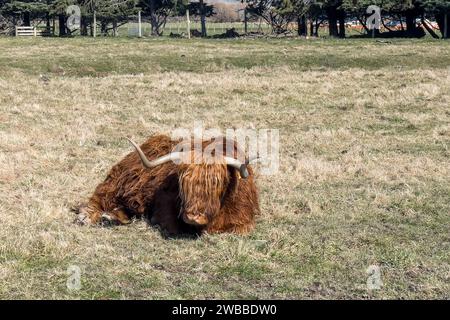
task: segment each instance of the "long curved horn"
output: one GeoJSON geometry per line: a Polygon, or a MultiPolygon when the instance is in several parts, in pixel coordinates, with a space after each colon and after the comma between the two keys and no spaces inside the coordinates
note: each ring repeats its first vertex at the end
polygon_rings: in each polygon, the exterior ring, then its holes
{"type": "MultiPolygon", "coordinates": [[[[151,161],[147,158],[141,148],[134,142],[128,138],[126,139],[133,145],[137,152],[145,168],[152,168],[170,161],[176,161],[182,158],[182,152],[173,152],[163,156],[151,161]]],[[[243,163],[236,159],[231,157],[224,157],[226,164],[239,170],[240,174],[243,179],[248,178],[249,174],[247,167],[247,165],[253,161],[260,159],[258,156],[248,158],[245,163],[243,163]]]]}
{"type": "Polygon", "coordinates": [[[135,148],[145,168],[152,168],[170,161],[175,161],[181,159],[181,153],[179,152],[173,152],[163,156],[151,161],[147,158],[141,148],[134,142],[131,139],[127,138],[127,139],[135,148]]]}
{"type": "Polygon", "coordinates": [[[249,174],[247,168],[247,164],[243,163],[238,160],[234,158],[228,157],[224,157],[226,164],[239,170],[241,177],[245,179],[246,178],[250,175],[249,174]]]}
{"type": "Polygon", "coordinates": [[[253,155],[255,156],[252,156],[245,160],[247,161],[245,162],[246,164],[247,165],[253,162],[261,159],[262,158],[258,155],[253,155]]]}

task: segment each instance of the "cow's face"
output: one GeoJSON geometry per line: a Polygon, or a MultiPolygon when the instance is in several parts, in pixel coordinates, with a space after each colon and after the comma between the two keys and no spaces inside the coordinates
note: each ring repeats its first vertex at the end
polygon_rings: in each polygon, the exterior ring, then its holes
{"type": "Polygon", "coordinates": [[[181,214],[184,221],[189,224],[199,226],[203,226],[209,223],[213,217],[219,213],[221,207],[221,203],[229,185],[229,172],[226,164],[191,164],[180,167],[179,182],[180,197],[182,201],[182,205],[181,214]]]}

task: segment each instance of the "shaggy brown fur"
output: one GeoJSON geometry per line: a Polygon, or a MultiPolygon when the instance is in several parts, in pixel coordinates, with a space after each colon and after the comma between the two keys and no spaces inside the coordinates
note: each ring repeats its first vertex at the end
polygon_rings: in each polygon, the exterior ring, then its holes
{"type": "MultiPolygon", "coordinates": [[[[174,234],[195,231],[214,233],[224,232],[247,233],[253,228],[255,216],[259,211],[258,196],[252,169],[248,165],[249,177],[242,180],[237,170],[225,164],[216,163],[184,164],[176,164],[171,161],[150,169],[144,168],[136,151],[132,152],[111,169],[105,181],[98,185],[88,203],[79,209],[79,221],[90,224],[96,224],[105,219],[121,224],[129,223],[132,215],[148,215],[152,224],[158,224],[169,233],[174,234]]],[[[180,141],[175,141],[164,135],[157,135],[149,138],[141,147],[148,159],[152,160],[172,152],[174,148],[180,141]]],[[[213,143],[217,143],[217,139],[203,141],[203,149],[213,143]]],[[[235,153],[240,152],[235,145],[235,153]]]]}

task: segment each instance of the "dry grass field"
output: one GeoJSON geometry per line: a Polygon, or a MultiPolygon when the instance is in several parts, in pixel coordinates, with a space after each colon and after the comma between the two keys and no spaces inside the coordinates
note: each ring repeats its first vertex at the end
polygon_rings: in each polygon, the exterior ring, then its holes
{"type": "Polygon", "coordinates": [[[392,44],[363,40],[229,40],[33,39],[0,38],[0,298],[55,299],[270,298],[311,298],[315,299],[370,298],[450,298],[450,42],[392,40],[392,44]],[[194,120],[202,120],[207,127],[275,128],[280,130],[281,166],[278,175],[258,177],[262,211],[255,230],[247,236],[209,235],[194,239],[168,239],[139,219],[127,226],[108,228],[75,226],[71,207],[87,198],[112,165],[133,150],[123,136],[133,136],[139,143],[155,132],[169,133],[177,127],[192,128],[194,120]],[[382,286],[377,290],[369,290],[367,268],[372,265],[380,266],[382,286]],[[81,289],[72,291],[67,288],[69,266],[78,266],[81,271],[81,289]]]}

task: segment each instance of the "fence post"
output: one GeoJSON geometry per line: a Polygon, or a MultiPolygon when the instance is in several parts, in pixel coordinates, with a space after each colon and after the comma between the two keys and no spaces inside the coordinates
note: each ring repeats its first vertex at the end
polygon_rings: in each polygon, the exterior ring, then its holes
{"type": "Polygon", "coordinates": [[[96,11],[94,11],[93,14],[93,36],[95,39],[96,35],[96,11]]]}
{"type": "Polygon", "coordinates": [[[18,26],[15,26],[15,35],[17,38],[18,34],[18,26]]]}
{"type": "Polygon", "coordinates": [[[187,26],[187,34],[189,40],[190,38],[190,22],[189,13],[189,9],[186,10],[187,26]]]}
{"type": "Polygon", "coordinates": [[[247,7],[245,7],[244,10],[244,33],[247,34],[248,32],[248,27],[247,12],[247,7]]]}
{"type": "Polygon", "coordinates": [[[37,35],[37,31],[35,26],[33,29],[33,34],[35,38],[37,35]]]}
{"type": "Polygon", "coordinates": [[[142,30],[141,15],[141,11],[138,11],[138,36],[141,37],[142,37],[142,30]]]}

